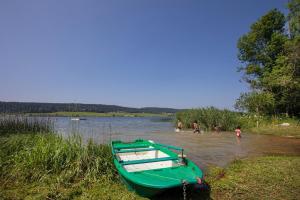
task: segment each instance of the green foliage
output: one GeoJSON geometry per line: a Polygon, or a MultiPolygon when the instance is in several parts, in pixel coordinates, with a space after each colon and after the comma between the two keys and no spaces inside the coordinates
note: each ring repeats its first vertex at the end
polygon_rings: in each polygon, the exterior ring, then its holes
{"type": "Polygon", "coordinates": [[[80,136],[75,136],[65,139],[55,134],[14,134],[6,137],[0,137],[0,198],[24,199],[24,194],[28,198],[38,198],[34,195],[40,194],[39,199],[71,199],[75,197],[80,197],[84,199],[136,199],[137,197],[123,186],[119,182],[118,176],[112,161],[112,154],[109,145],[99,145],[90,140],[87,144],[82,144],[80,136]]]}
{"type": "Polygon", "coordinates": [[[184,129],[185,128],[191,128],[194,121],[197,121],[201,128],[205,128],[207,130],[212,130],[216,127],[217,127],[221,130],[225,131],[230,130],[234,130],[237,126],[241,125],[239,122],[239,118],[241,114],[231,111],[230,111],[226,109],[222,110],[213,107],[209,107],[207,108],[203,108],[186,110],[179,112],[176,113],[176,118],[182,121],[184,129]]]}
{"type": "Polygon", "coordinates": [[[250,83],[252,87],[259,87],[259,82],[255,79],[260,77],[265,71],[271,70],[272,66],[275,61],[274,59],[283,52],[285,42],[287,38],[283,35],[285,20],[284,14],[275,9],[265,15],[255,23],[251,27],[251,29],[249,33],[241,37],[238,42],[238,46],[239,52],[238,57],[246,66],[241,68],[241,70],[245,71],[245,80],[250,83]]]}
{"type": "Polygon", "coordinates": [[[205,130],[210,131],[215,129],[215,127],[222,131],[233,131],[237,126],[241,126],[243,130],[246,130],[248,132],[262,134],[270,134],[286,136],[294,136],[299,137],[299,118],[290,118],[283,115],[274,116],[264,115],[259,115],[256,113],[242,113],[230,111],[225,109],[223,110],[212,107],[206,108],[192,109],[181,111],[176,114],[176,119],[181,121],[183,124],[183,128],[192,128],[192,122],[197,121],[201,128],[205,130]],[[291,126],[283,127],[279,125],[283,123],[289,123],[291,126]]]}
{"type": "Polygon", "coordinates": [[[300,109],[300,40],[299,36],[300,12],[299,0],[292,0],[288,5],[290,11],[288,19],[291,27],[290,38],[285,33],[285,17],[282,13],[275,9],[269,12],[252,25],[250,31],[239,39],[238,44],[239,53],[238,58],[245,65],[239,69],[244,72],[243,78],[252,88],[253,92],[241,94],[238,100],[235,107],[254,112],[256,108],[258,114],[270,114],[287,113],[293,115],[300,115],[300,109]]]}
{"type": "Polygon", "coordinates": [[[242,111],[246,111],[250,112],[255,113],[258,115],[261,115],[265,113],[272,113],[274,108],[275,102],[275,100],[272,93],[268,92],[252,92],[250,93],[242,93],[238,100],[236,101],[235,108],[240,110],[242,111]]]}

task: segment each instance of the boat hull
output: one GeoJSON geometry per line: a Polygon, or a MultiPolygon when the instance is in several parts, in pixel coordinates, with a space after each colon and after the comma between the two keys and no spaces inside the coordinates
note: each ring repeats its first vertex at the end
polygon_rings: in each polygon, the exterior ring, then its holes
{"type": "Polygon", "coordinates": [[[157,195],[163,192],[169,188],[158,188],[148,187],[141,185],[138,184],[130,180],[125,178],[125,177],[120,174],[119,174],[123,183],[127,186],[128,190],[132,191],[143,197],[152,197],[157,195]]]}
{"type": "Polygon", "coordinates": [[[134,191],[139,195],[145,197],[152,197],[172,188],[181,188],[185,182],[188,187],[193,186],[203,179],[203,175],[201,170],[190,160],[184,157],[184,162],[174,152],[153,143],[149,144],[148,150],[144,147],[142,142],[136,142],[135,150],[128,144],[121,144],[113,146],[114,163],[122,180],[129,190],[134,191]],[[135,158],[132,160],[127,160],[127,159],[135,158]],[[169,155],[166,157],[159,157],[169,155]],[[139,159],[143,156],[143,159],[139,159]],[[161,166],[163,167],[156,167],[161,166]]]}

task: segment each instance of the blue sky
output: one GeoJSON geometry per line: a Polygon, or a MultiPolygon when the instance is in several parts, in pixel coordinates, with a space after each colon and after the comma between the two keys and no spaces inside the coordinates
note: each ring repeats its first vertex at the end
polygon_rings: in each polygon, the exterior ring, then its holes
{"type": "Polygon", "coordinates": [[[163,107],[184,108],[207,106],[215,106],[221,108],[232,108],[240,93],[248,90],[247,84],[239,82],[241,74],[237,72],[237,68],[240,64],[237,58],[237,50],[236,46],[238,38],[249,30],[250,25],[272,8],[277,8],[283,12],[287,12],[285,8],[287,1],[283,0],[180,0],[109,0],[105,1],[99,0],[34,0],[0,0],[0,101],[63,102],[111,104],[136,107],[153,106],[163,107]]]}

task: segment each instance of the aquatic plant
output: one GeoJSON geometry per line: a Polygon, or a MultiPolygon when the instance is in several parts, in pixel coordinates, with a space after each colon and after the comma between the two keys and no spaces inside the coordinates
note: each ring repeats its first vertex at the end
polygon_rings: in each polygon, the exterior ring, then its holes
{"type": "Polygon", "coordinates": [[[52,119],[43,117],[44,118],[38,117],[27,117],[23,115],[0,115],[0,135],[12,133],[48,133],[53,131],[54,130],[53,125],[52,119]]]}

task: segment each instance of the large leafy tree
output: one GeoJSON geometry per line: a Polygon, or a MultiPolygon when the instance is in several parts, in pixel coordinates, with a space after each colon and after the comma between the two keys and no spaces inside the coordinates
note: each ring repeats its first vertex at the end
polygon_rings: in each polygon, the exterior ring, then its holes
{"type": "Polygon", "coordinates": [[[299,77],[300,51],[300,30],[299,23],[300,9],[299,5],[300,0],[292,0],[288,5],[290,12],[287,19],[290,26],[288,35],[285,29],[285,16],[275,8],[262,17],[250,27],[250,31],[239,39],[238,44],[239,54],[237,55],[243,66],[238,69],[243,72],[243,77],[246,82],[249,83],[253,91],[249,93],[242,93],[236,104],[236,108],[243,110],[247,110],[251,112],[257,112],[259,109],[259,114],[282,113],[284,112],[295,115],[299,115],[300,109],[300,81],[299,77]]]}
{"type": "Polygon", "coordinates": [[[274,9],[262,17],[256,22],[252,25],[249,32],[241,37],[238,42],[238,48],[239,50],[238,59],[245,65],[239,69],[244,72],[244,80],[250,84],[252,88],[259,88],[263,87],[261,84],[260,80],[265,72],[269,72],[271,71],[277,57],[283,54],[284,50],[284,45],[287,39],[287,38],[284,34],[285,17],[282,13],[275,9],[274,9]]]}

